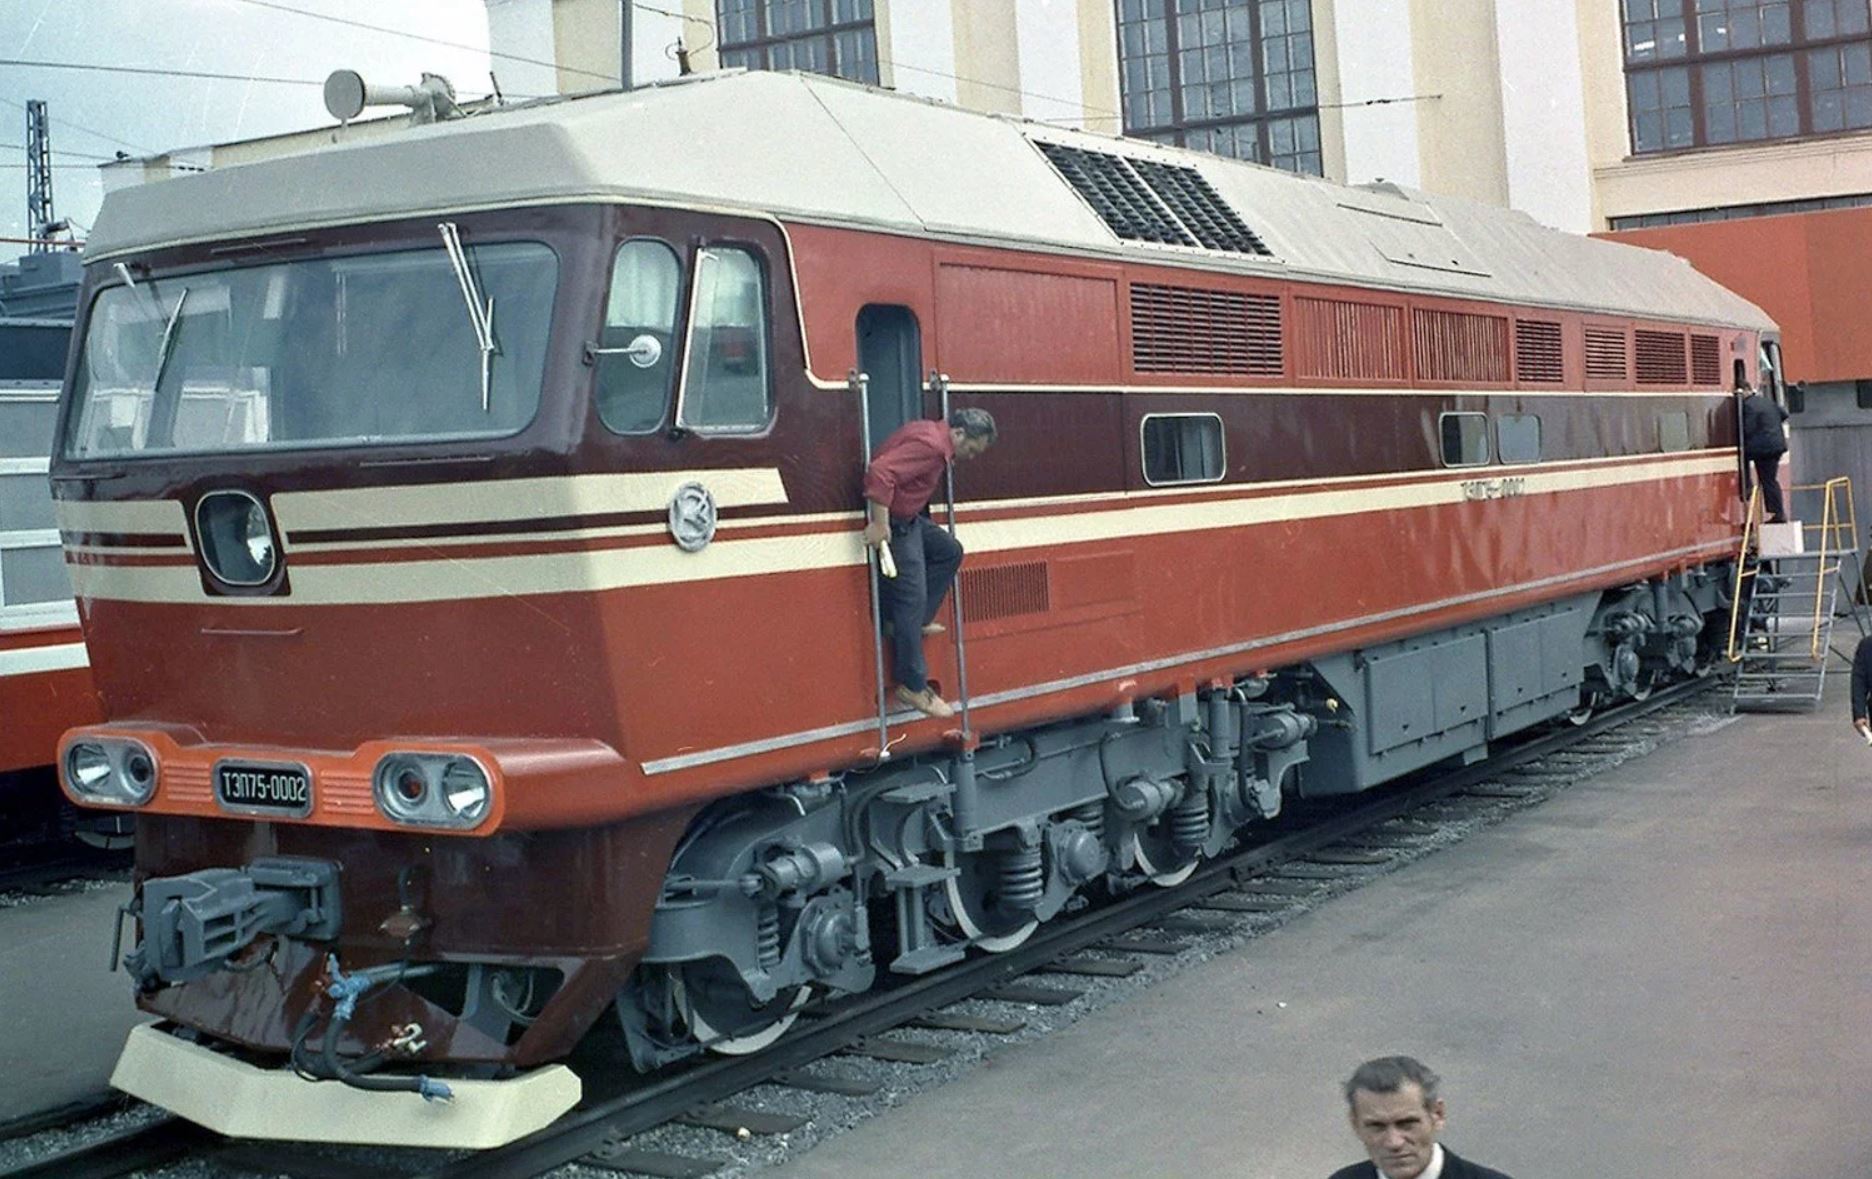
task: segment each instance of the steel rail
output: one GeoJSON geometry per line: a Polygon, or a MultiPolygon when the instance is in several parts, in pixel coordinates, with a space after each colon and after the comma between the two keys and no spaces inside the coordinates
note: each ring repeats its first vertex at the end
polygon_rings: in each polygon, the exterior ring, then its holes
{"type": "Polygon", "coordinates": [[[419,1179],[522,1179],[571,1163],[610,1142],[662,1125],[708,1102],[721,1101],[777,1075],[829,1056],[865,1037],[891,1030],[919,1015],[966,999],[985,989],[1003,983],[1239,885],[1276,864],[1297,857],[1633,721],[1712,688],[1715,679],[1697,679],[1654,692],[1645,700],[1606,712],[1586,724],[1523,741],[1475,765],[1389,791],[1363,806],[1210,862],[1180,886],[1165,890],[1144,889],[1077,915],[1046,924],[1026,944],[1005,953],[972,957],[944,970],[826,1008],[821,1019],[796,1029],[755,1056],[709,1060],[674,1076],[574,1111],[533,1135],[423,1171],[419,1179]]]}
{"type": "Polygon", "coordinates": [[[172,1115],[131,1129],[1,1171],[0,1179],[109,1179],[141,1169],[160,1166],[179,1157],[204,1150],[223,1139],[217,1133],[172,1115]]]}

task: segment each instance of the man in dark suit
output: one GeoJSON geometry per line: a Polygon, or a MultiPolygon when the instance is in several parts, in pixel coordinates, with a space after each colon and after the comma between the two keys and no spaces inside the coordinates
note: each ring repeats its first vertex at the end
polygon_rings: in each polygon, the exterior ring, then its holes
{"type": "Polygon", "coordinates": [[[1396,1056],[1375,1059],[1360,1065],[1344,1086],[1353,1130],[1367,1150],[1371,1159],[1336,1171],[1330,1179],[1509,1179],[1503,1173],[1463,1160],[1441,1146],[1437,1139],[1445,1123],[1445,1104],[1437,1094],[1438,1076],[1412,1057],[1396,1056]]]}

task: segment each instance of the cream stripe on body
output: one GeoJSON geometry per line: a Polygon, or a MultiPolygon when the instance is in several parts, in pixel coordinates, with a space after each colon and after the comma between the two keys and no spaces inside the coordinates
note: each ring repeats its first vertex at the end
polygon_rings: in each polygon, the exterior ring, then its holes
{"type": "MultiPolygon", "coordinates": [[[[608,590],[861,565],[864,559],[857,530],[850,527],[800,535],[744,539],[721,538],[699,553],[685,553],[670,544],[606,551],[322,565],[290,565],[291,597],[217,598],[229,606],[360,604],[437,601],[608,590]]],[[[1123,508],[961,523],[963,546],[978,554],[1141,536],[1223,529],[1455,504],[1469,500],[1464,484],[1521,478],[1520,498],[1734,472],[1733,453],[1720,452],[1661,462],[1637,462],[1572,469],[1482,467],[1447,472],[1440,479],[1385,486],[1306,490],[1179,503],[1145,502],[1123,508]]],[[[71,565],[76,596],[157,602],[202,602],[205,598],[194,566],[153,566],[71,565]]]]}
{"type": "Polygon", "coordinates": [[[62,670],[88,667],[88,653],[84,642],[20,648],[0,651],[0,677],[42,673],[62,670]]]}
{"type": "Polygon", "coordinates": [[[665,511],[677,489],[690,481],[706,485],[719,508],[782,504],[788,501],[777,467],[601,474],[274,494],[273,510],[290,543],[293,533],[315,530],[449,525],[523,520],[537,518],[665,511]]]}

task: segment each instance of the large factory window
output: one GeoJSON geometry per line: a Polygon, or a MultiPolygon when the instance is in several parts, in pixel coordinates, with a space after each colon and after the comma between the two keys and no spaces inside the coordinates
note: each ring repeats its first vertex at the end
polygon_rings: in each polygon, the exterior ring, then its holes
{"type": "Polygon", "coordinates": [[[1486,414],[1473,412],[1447,412],[1440,415],[1441,458],[1444,465],[1453,467],[1486,465],[1490,460],[1488,419],[1486,414]]]}
{"type": "Polygon", "coordinates": [[[1623,0],[1629,129],[1633,155],[1726,144],[1792,138],[1872,127],[1872,9],[1862,0],[1623,0]]]}
{"type": "Polygon", "coordinates": [[[1125,134],[1255,161],[1318,176],[1322,170],[1310,0],[1116,0],[1125,134]]]}
{"type": "Polygon", "coordinates": [[[721,66],[755,69],[794,70],[832,75],[873,84],[879,83],[877,42],[873,0],[716,0],[721,66]]]}
{"type": "Polygon", "coordinates": [[[760,262],[747,250],[730,247],[705,247],[697,252],[678,424],[701,432],[729,432],[759,430],[767,424],[770,412],[767,349],[766,290],[760,262]]]}
{"type": "Polygon", "coordinates": [[[1502,462],[1508,464],[1538,463],[1541,457],[1541,420],[1537,415],[1502,415],[1496,422],[1497,450],[1502,462]]]}
{"type": "Polygon", "coordinates": [[[1222,423],[1218,414],[1147,414],[1141,425],[1144,475],[1147,483],[1153,486],[1220,481],[1226,469],[1222,423]]]}
{"type": "Polygon", "coordinates": [[[601,420],[613,431],[626,434],[653,432],[662,424],[673,381],[676,356],[673,337],[681,283],[681,267],[673,250],[661,241],[641,239],[625,242],[617,252],[596,361],[596,401],[601,420]]]}

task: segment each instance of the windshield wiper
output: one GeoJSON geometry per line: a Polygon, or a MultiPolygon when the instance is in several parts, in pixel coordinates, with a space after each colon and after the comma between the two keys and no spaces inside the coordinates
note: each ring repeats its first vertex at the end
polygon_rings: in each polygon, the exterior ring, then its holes
{"type": "Polygon", "coordinates": [[[169,316],[160,341],[155,374],[151,391],[152,396],[158,395],[167,366],[172,355],[175,341],[179,334],[177,330],[186,300],[190,292],[188,287],[184,287],[178,297],[175,305],[169,316]]]}
{"type": "Polygon", "coordinates": [[[460,241],[458,228],[455,222],[444,222],[437,225],[466,304],[480,353],[482,406],[484,413],[489,412],[490,400],[492,358],[499,350],[493,332],[494,302],[490,296],[483,302],[480,290],[460,241]]]}

